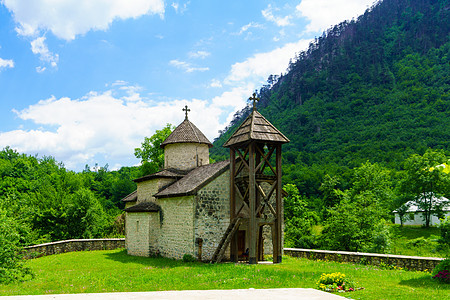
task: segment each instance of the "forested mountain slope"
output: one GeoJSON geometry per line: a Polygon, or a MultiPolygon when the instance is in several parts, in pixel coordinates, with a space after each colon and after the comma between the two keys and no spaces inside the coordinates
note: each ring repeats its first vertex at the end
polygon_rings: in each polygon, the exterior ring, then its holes
{"type": "MultiPolygon", "coordinates": [[[[331,28],[312,43],[307,51],[300,52],[291,62],[286,74],[279,76],[269,76],[268,84],[259,90],[259,111],[292,141],[284,147],[284,183],[296,183],[302,194],[309,196],[319,196],[319,187],[325,174],[339,174],[345,178],[346,170],[356,167],[367,161],[379,163],[393,169],[400,169],[403,161],[413,153],[423,154],[427,148],[450,150],[450,0],[385,0],[377,3],[355,20],[344,22],[331,28]]],[[[236,114],[236,118],[223,134],[214,142],[213,155],[217,159],[227,155],[227,150],[221,147],[228,137],[248,113],[248,108],[236,114]]]]}

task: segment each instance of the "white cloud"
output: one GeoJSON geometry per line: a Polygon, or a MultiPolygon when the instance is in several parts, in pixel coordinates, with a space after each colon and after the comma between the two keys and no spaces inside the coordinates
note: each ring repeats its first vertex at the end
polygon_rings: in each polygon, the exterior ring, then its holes
{"type": "Polygon", "coordinates": [[[203,59],[211,55],[211,53],[206,51],[197,51],[195,52],[191,52],[188,54],[190,58],[198,58],[203,59]]]}
{"type": "Polygon", "coordinates": [[[282,27],[286,26],[291,25],[291,22],[290,21],[292,17],[288,15],[283,17],[278,16],[274,16],[273,12],[276,11],[278,11],[279,10],[275,8],[274,9],[270,3],[267,8],[261,12],[263,16],[266,20],[270,21],[276,24],[277,26],[282,27]]]}
{"type": "Polygon", "coordinates": [[[123,80],[117,80],[110,85],[112,86],[124,86],[128,84],[129,83],[123,80]]]}
{"type": "Polygon", "coordinates": [[[260,28],[264,27],[260,24],[254,22],[250,22],[250,23],[245,25],[241,27],[239,32],[238,35],[241,35],[249,30],[249,29],[254,28],[260,28]]]}
{"type": "Polygon", "coordinates": [[[160,15],[162,19],[164,15],[164,0],[136,0],[132,1],[124,0],[68,0],[60,1],[38,0],[0,0],[12,12],[16,23],[18,24],[17,31],[21,35],[34,37],[43,31],[50,31],[59,38],[66,40],[73,40],[78,35],[84,34],[91,30],[106,30],[115,19],[122,19],[137,18],[141,16],[155,14],[160,15]]]}
{"type": "Polygon", "coordinates": [[[180,6],[181,5],[177,2],[173,2],[171,5],[177,14],[178,13],[182,14],[187,10],[187,6],[190,4],[190,1],[187,2],[180,6]]]}
{"type": "Polygon", "coordinates": [[[240,85],[234,86],[231,90],[223,92],[221,95],[217,96],[212,99],[212,103],[214,107],[219,107],[229,112],[223,127],[218,129],[223,130],[225,126],[229,124],[231,121],[235,112],[245,107],[250,94],[254,92],[256,85],[254,82],[242,82],[240,85]]]}
{"type": "Polygon", "coordinates": [[[226,77],[225,82],[229,84],[234,84],[240,81],[252,78],[261,80],[261,79],[265,80],[270,74],[279,74],[285,72],[288,66],[289,60],[294,57],[296,53],[306,49],[309,44],[310,40],[300,40],[295,43],[290,43],[269,52],[261,53],[256,54],[243,62],[236,63],[232,65],[229,75],[226,77]]]}
{"type": "Polygon", "coordinates": [[[41,73],[43,73],[46,69],[46,67],[41,66],[37,66],[39,67],[36,67],[36,72],[41,73]]]}
{"type": "MultiPolygon", "coordinates": [[[[204,100],[194,99],[188,100],[184,99],[158,103],[143,99],[138,93],[134,91],[135,98],[131,101],[126,96],[114,96],[121,93],[119,88],[101,93],[91,92],[79,99],[59,98],[52,97],[19,111],[14,111],[20,119],[30,121],[40,128],[31,130],[20,129],[7,132],[0,132],[0,147],[10,146],[20,152],[43,155],[52,155],[58,160],[62,160],[68,168],[80,169],[86,164],[94,165],[98,156],[103,156],[106,161],[101,163],[111,163],[117,167],[117,162],[130,161],[129,165],[136,163],[133,159],[134,148],[139,147],[145,136],[151,136],[156,129],[160,129],[168,122],[177,125],[182,122],[184,115],[181,109],[187,104],[191,110],[189,117],[211,140],[217,135],[217,131],[224,128],[225,124],[218,123],[219,118],[223,111],[219,106],[211,104],[204,100]]],[[[136,88],[131,86],[125,92],[136,88]]]]}
{"type": "Polygon", "coordinates": [[[374,3],[374,0],[332,0],[334,1],[326,0],[302,0],[300,4],[295,9],[303,16],[310,20],[310,23],[307,25],[306,32],[315,32],[322,31],[345,20],[351,19],[360,15],[370,6],[374,3]]]}
{"type": "Polygon", "coordinates": [[[210,69],[207,67],[195,67],[191,64],[187,62],[176,60],[172,60],[169,62],[169,66],[170,65],[183,70],[187,73],[191,73],[192,72],[197,71],[204,72],[202,71],[207,71],[210,69]]]}
{"type": "MultiPolygon", "coordinates": [[[[58,54],[54,54],[50,52],[46,44],[45,43],[46,38],[44,37],[39,37],[31,41],[31,49],[33,53],[39,55],[40,59],[42,62],[50,64],[52,67],[56,67],[58,62],[59,58],[58,54]]],[[[37,70],[39,73],[44,71],[47,68],[43,67],[38,67],[37,70]]]]}
{"type": "Polygon", "coordinates": [[[216,79],[212,79],[210,85],[208,86],[215,88],[220,88],[222,87],[222,83],[218,80],[216,79]]]}
{"type": "Polygon", "coordinates": [[[9,68],[14,68],[14,61],[10,59],[4,59],[0,58],[0,72],[2,69],[9,68]]]}

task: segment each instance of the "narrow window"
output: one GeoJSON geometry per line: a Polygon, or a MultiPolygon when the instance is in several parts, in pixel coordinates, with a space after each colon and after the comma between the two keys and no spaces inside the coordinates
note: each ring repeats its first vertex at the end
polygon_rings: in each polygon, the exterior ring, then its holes
{"type": "Polygon", "coordinates": [[[136,221],[136,232],[139,232],[139,221],[136,221]]]}

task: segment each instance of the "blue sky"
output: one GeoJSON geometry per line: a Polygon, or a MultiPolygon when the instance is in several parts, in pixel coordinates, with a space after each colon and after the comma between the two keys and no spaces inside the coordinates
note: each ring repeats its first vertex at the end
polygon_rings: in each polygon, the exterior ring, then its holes
{"type": "Polygon", "coordinates": [[[52,156],[63,163],[70,169],[81,171],[86,164],[103,166],[108,163],[111,169],[139,164],[134,155],[134,148],[139,147],[145,136],[150,136],[167,123],[177,125],[184,120],[183,106],[188,105],[191,110],[189,118],[212,141],[229,122],[236,111],[243,108],[252,92],[265,84],[269,75],[285,73],[290,59],[297,53],[306,49],[310,41],[332,25],[361,15],[374,0],[349,0],[245,1],[238,0],[222,1],[104,0],[0,0],[0,149],[8,146],[29,155],[52,156]]]}

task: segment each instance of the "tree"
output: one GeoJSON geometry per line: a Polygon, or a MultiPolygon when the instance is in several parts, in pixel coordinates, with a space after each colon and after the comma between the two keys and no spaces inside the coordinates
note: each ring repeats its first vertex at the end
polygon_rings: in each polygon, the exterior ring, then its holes
{"type": "Polygon", "coordinates": [[[443,195],[448,194],[450,183],[450,176],[439,166],[448,161],[446,156],[443,151],[436,151],[429,148],[422,156],[415,154],[409,157],[405,162],[405,174],[402,184],[402,190],[410,200],[416,203],[423,212],[422,216],[425,223],[425,227],[429,227],[431,218],[434,214],[439,217],[443,216],[442,207],[445,203],[441,200],[443,195]]]}
{"type": "Polygon", "coordinates": [[[328,218],[330,209],[334,207],[340,203],[344,195],[344,193],[339,189],[335,187],[340,183],[338,178],[335,176],[331,176],[326,174],[321,185],[319,189],[323,193],[322,202],[323,205],[322,210],[322,216],[324,220],[328,218]]]}
{"type": "Polygon", "coordinates": [[[284,200],[285,230],[285,243],[286,247],[307,248],[313,248],[316,244],[315,237],[312,233],[312,226],[317,224],[319,219],[318,215],[312,210],[308,208],[307,202],[304,197],[300,195],[296,186],[292,184],[287,184],[282,187],[289,194],[284,200]]]}
{"type": "Polygon", "coordinates": [[[112,226],[113,220],[109,220],[103,208],[90,190],[83,188],[73,194],[68,205],[67,212],[69,224],[69,234],[71,237],[82,238],[96,238],[103,237],[107,232],[107,227],[112,226]]]}
{"type": "Polygon", "coordinates": [[[390,241],[389,233],[386,227],[383,217],[386,217],[386,204],[391,201],[392,189],[389,174],[386,170],[376,164],[366,163],[354,170],[352,186],[348,190],[342,191],[335,189],[334,193],[339,194],[341,198],[341,202],[329,210],[330,216],[325,225],[321,236],[322,246],[327,249],[334,250],[360,251],[383,252],[388,248],[390,241]]]}
{"type": "Polygon", "coordinates": [[[175,128],[172,124],[167,124],[164,128],[155,132],[150,138],[146,137],[145,136],[144,141],[141,145],[141,148],[135,148],[135,157],[140,158],[143,165],[143,171],[144,175],[155,172],[160,169],[164,167],[164,152],[161,146],[162,142],[170,135],[175,128]]]}

